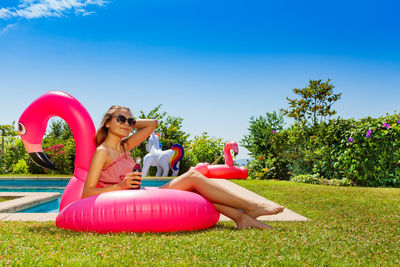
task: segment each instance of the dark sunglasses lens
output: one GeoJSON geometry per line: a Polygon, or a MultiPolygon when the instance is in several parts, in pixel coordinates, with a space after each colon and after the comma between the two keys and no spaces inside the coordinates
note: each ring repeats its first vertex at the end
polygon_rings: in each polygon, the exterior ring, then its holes
{"type": "Polygon", "coordinates": [[[118,115],[116,118],[118,123],[121,123],[122,124],[126,122],[126,118],[122,115],[118,115]]]}
{"type": "Polygon", "coordinates": [[[136,124],[136,120],[132,119],[134,118],[129,118],[128,120],[128,124],[132,127],[136,124]]]}
{"type": "Polygon", "coordinates": [[[118,123],[123,124],[127,121],[128,121],[128,124],[132,127],[136,124],[136,120],[135,120],[132,118],[126,119],[126,117],[122,115],[118,115],[116,118],[118,123]]]}

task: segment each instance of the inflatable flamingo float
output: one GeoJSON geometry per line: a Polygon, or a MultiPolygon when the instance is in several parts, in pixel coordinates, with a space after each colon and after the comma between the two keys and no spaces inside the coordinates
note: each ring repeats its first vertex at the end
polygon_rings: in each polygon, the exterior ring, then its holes
{"type": "Polygon", "coordinates": [[[62,196],[59,213],[56,219],[57,227],[79,231],[94,231],[102,233],[109,232],[154,232],[183,231],[203,229],[213,226],[219,220],[219,214],[208,200],[200,195],[191,192],[167,189],[152,189],[148,188],[137,190],[125,190],[108,192],[82,199],[81,195],[95,147],[94,139],[95,129],[91,117],[84,107],[73,97],[63,92],[53,91],[45,94],[37,99],[23,112],[18,123],[19,133],[28,153],[35,163],[46,168],[57,168],[43,153],[41,144],[49,119],[55,115],[65,120],[71,129],[75,140],[76,151],[74,175],[69,182],[62,196]]]}
{"type": "Polygon", "coordinates": [[[208,163],[201,163],[197,164],[193,169],[193,167],[190,169],[197,170],[205,176],[211,178],[234,179],[247,179],[248,175],[248,171],[247,168],[243,167],[240,168],[235,166],[234,165],[231,153],[230,151],[233,150],[236,157],[239,151],[237,142],[231,141],[224,146],[224,150],[225,164],[221,165],[211,165],[208,163]]]}

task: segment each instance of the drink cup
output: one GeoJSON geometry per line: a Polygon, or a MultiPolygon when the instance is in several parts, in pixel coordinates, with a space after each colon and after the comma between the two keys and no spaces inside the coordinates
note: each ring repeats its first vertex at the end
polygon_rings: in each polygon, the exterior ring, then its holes
{"type": "MultiPolygon", "coordinates": [[[[142,173],[140,172],[134,172],[130,174],[132,175],[131,176],[135,177],[136,176],[140,176],[141,178],[142,173]]],[[[132,180],[140,182],[142,180],[140,179],[132,179],[132,180]]],[[[140,189],[140,184],[138,188],[131,188],[134,189],[140,189]]]]}

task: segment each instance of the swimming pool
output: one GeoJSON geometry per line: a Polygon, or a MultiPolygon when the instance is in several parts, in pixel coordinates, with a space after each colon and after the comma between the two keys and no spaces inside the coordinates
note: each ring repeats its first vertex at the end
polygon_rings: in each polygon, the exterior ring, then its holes
{"type": "Polygon", "coordinates": [[[39,180],[35,179],[23,180],[17,179],[19,180],[12,180],[0,179],[0,191],[3,192],[56,192],[63,193],[64,190],[69,181],[70,180],[39,180]]]}
{"type": "MultiPolygon", "coordinates": [[[[0,180],[0,192],[56,192],[63,193],[65,188],[69,181],[70,180],[51,180],[37,179],[33,180],[29,179],[30,180],[0,180]]],[[[58,212],[60,204],[61,198],[60,198],[41,204],[17,212],[21,213],[49,213],[58,212]]],[[[150,180],[146,179],[142,181],[142,186],[147,187],[159,187],[171,181],[167,179],[159,180],[150,180]]]]}

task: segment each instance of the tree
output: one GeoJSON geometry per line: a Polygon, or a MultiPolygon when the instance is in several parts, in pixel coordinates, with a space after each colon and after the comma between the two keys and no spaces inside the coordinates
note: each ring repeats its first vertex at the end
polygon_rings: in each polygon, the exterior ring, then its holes
{"type": "MultiPolygon", "coordinates": [[[[181,129],[182,127],[183,118],[170,116],[165,112],[160,111],[162,106],[161,104],[153,108],[147,115],[144,111],[140,111],[139,119],[148,119],[150,118],[158,120],[158,124],[155,130],[156,133],[160,133],[160,144],[162,144],[162,150],[170,149],[173,144],[180,144],[185,150],[185,154],[180,164],[180,168],[179,172],[182,173],[188,170],[189,166],[195,160],[192,158],[188,158],[194,153],[186,153],[187,147],[187,141],[190,134],[187,134],[181,129]]],[[[147,139],[134,149],[132,153],[134,158],[138,157],[143,159],[148,152],[146,151],[147,139]]],[[[155,168],[151,167],[149,174],[150,176],[155,174],[155,168]]]]}
{"type": "Polygon", "coordinates": [[[5,149],[4,142],[4,138],[16,136],[18,135],[18,131],[17,133],[15,126],[15,122],[13,122],[12,125],[0,125],[1,143],[1,149],[0,154],[3,154],[4,152],[4,147],[5,149]]]}
{"type": "Polygon", "coordinates": [[[275,110],[272,114],[267,112],[265,116],[253,117],[250,118],[249,134],[244,136],[240,143],[249,150],[250,154],[254,159],[249,165],[249,176],[255,179],[287,179],[288,175],[287,164],[282,154],[286,140],[287,139],[283,130],[284,122],[282,113],[277,113],[275,110]]]}
{"type": "Polygon", "coordinates": [[[219,164],[224,163],[223,155],[224,155],[223,149],[226,142],[222,138],[210,137],[207,132],[203,132],[200,136],[195,136],[191,142],[190,140],[189,148],[194,154],[198,162],[207,162],[211,164],[219,164]]]}
{"type": "Polygon", "coordinates": [[[271,153],[272,138],[277,131],[281,131],[283,128],[284,122],[282,113],[278,113],[275,111],[272,113],[266,113],[266,117],[262,116],[257,117],[251,116],[250,119],[249,134],[244,136],[244,137],[241,141],[242,145],[249,150],[250,154],[254,157],[265,156],[271,153]]]}
{"type": "Polygon", "coordinates": [[[50,125],[50,129],[46,136],[48,138],[58,139],[67,140],[73,138],[73,135],[71,130],[67,123],[64,120],[60,119],[52,119],[50,125]]]}
{"type": "Polygon", "coordinates": [[[32,161],[28,161],[29,171],[33,173],[40,173],[63,174],[69,174],[73,173],[74,169],[75,155],[75,143],[71,129],[65,121],[59,118],[55,118],[50,120],[49,129],[44,139],[43,138],[42,146],[46,154],[53,163],[57,166],[57,170],[45,170],[41,168],[36,166],[32,161]]]}
{"type": "MultiPolygon", "coordinates": [[[[173,144],[179,144],[184,147],[186,146],[187,140],[190,135],[181,130],[182,126],[183,118],[168,116],[166,112],[160,112],[162,105],[160,104],[154,108],[147,114],[141,110],[138,119],[148,119],[150,118],[158,120],[158,124],[155,130],[156,133],[160,133],[160,141],[162,145],[163,150],[169,149],[173,144]]],[[[135,148],[133,153],[135,157],[143,158],[147,153],[146,149],[147,139],[135,148]]]]}
{"type": "Polygon", "coordinates": [[[295,120],[303,125],[308,125],[315,126],[327,117],[337,114],[336,110],[331,110],[332,105],[341,97],[342,93],[334,94],[333,91],[334,86],[330,82],[329,78],[326,83],[321,82],[321,80],[310,80],[308,86],[300,89],[298,88],[293,89],[293,93],[300,95],[302,99],[291,99],[288,97],[285,98],[289,101],[289,109],[282,109],[283,114],[295,119],[295,120]]]}

